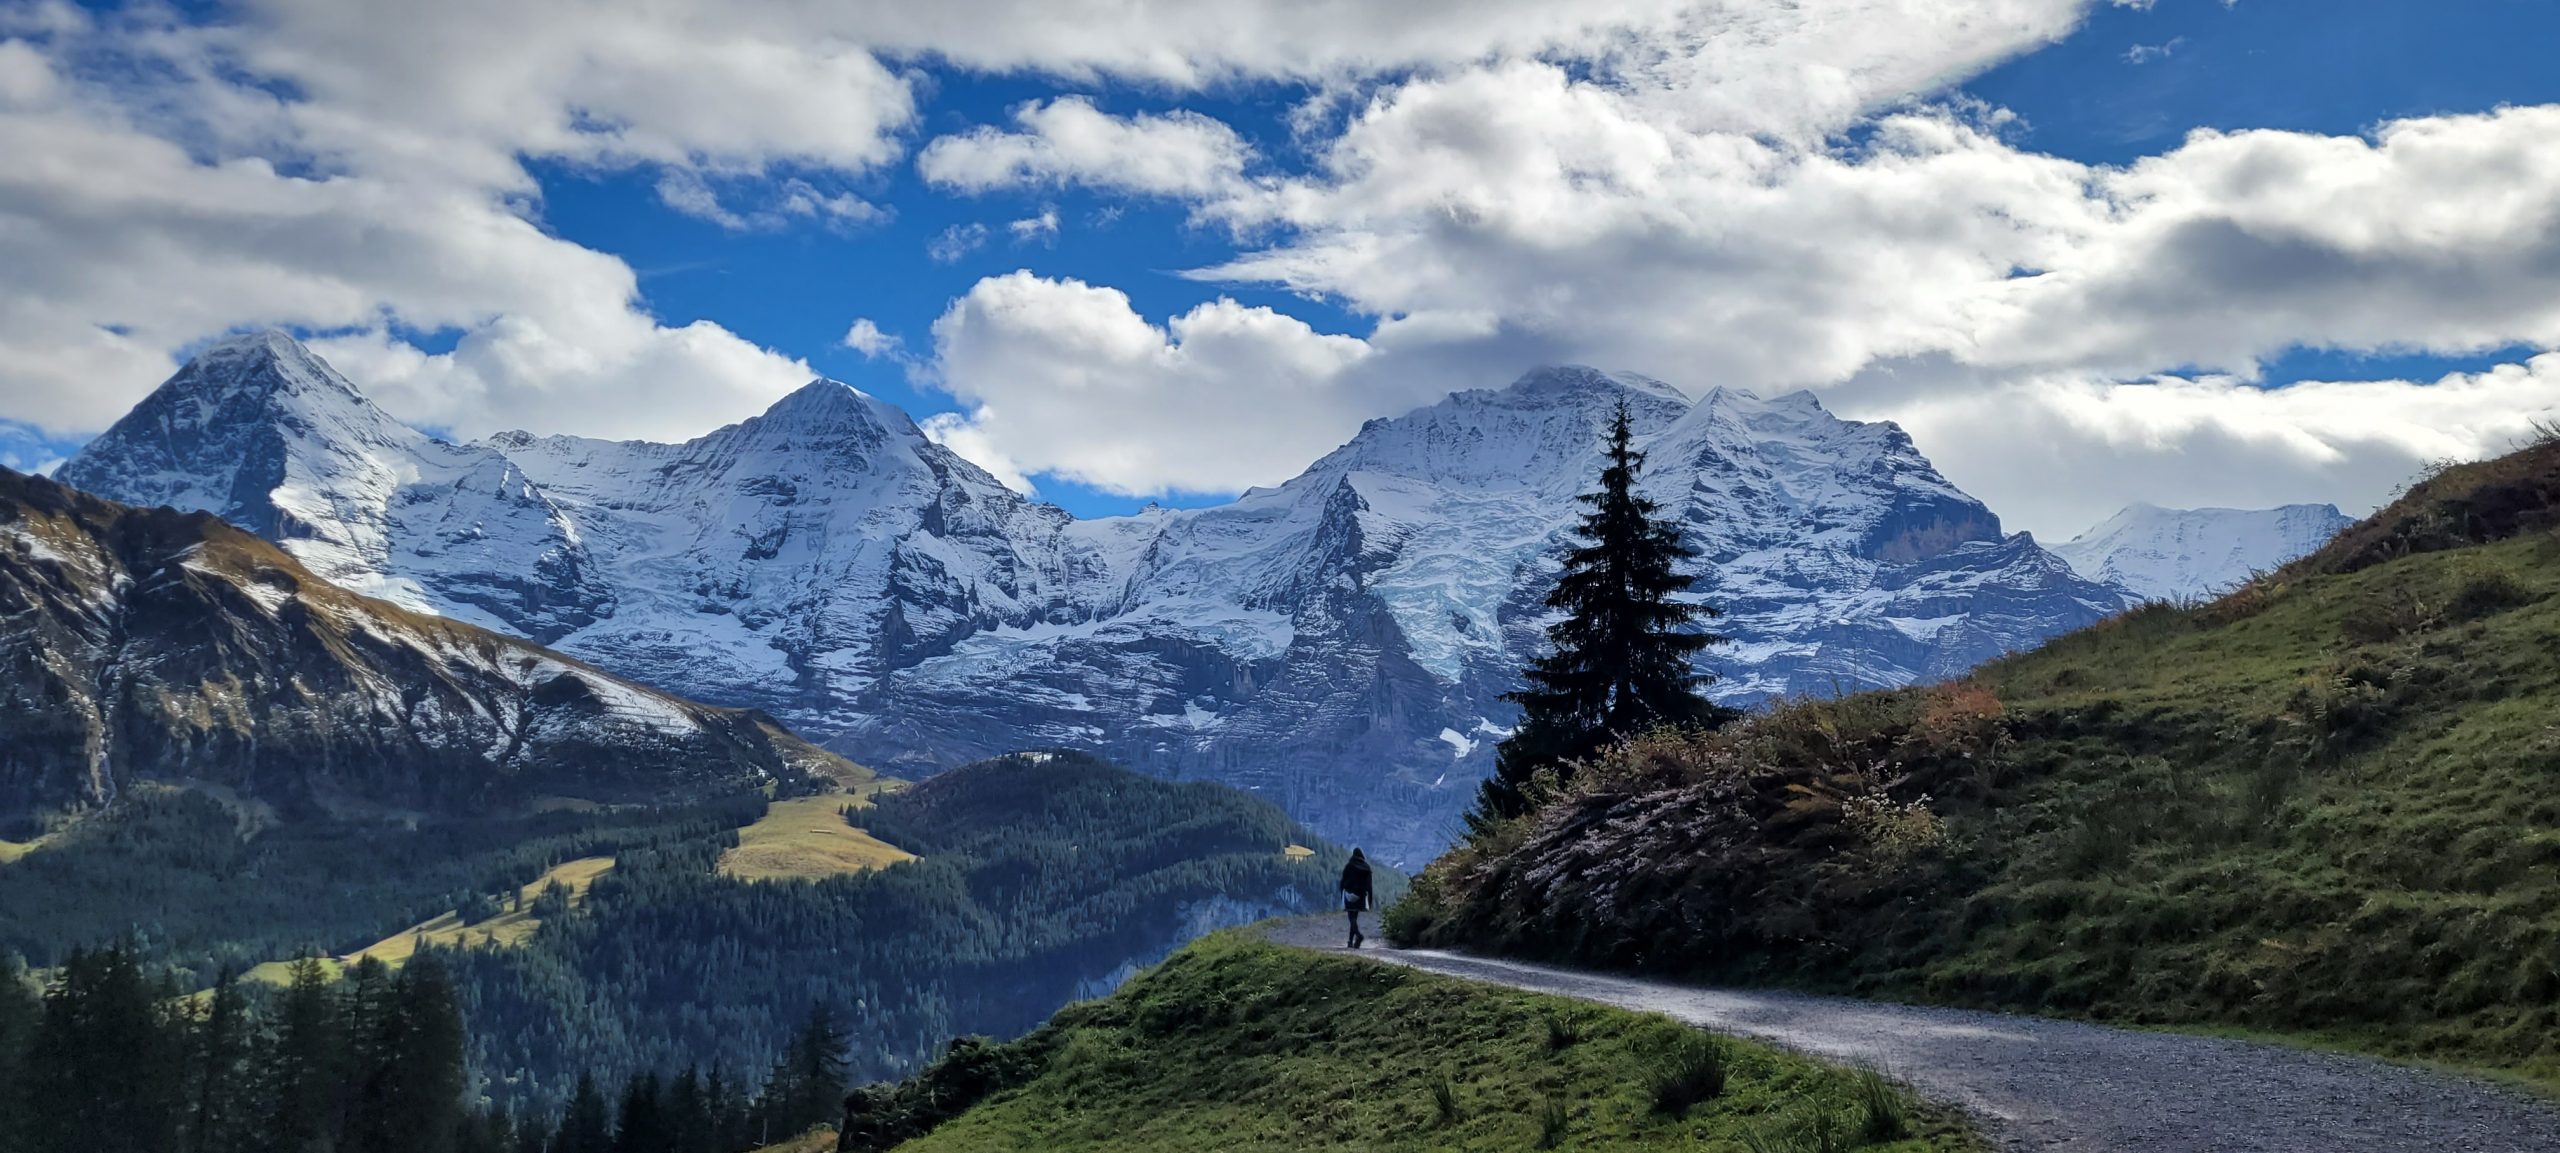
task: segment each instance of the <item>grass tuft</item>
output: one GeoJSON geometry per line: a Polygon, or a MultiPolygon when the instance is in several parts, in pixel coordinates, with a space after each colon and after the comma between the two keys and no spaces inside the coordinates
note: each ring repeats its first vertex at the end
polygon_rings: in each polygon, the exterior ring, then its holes
{"type": "Polygon", "coordinates": [[[1445,1071],[1433,1076],[1427,1087],[1432,1101],[1436,1123],[1443,1127],[1456,1123],[1462,1117],[1453,1080],[1445,1071]]]}
{"type": "Polygon", "coordinates": [[[1724,1095],[1730,1072],[1729,1054],[1724,1043],[1717,1037],[1697,1030],[1683,1029],[1672,1038],[1657,1062],[1650,1079],[1650,1097],[1654,1110],[1675,1117],[1685,1116],[1691,1108],[1724,1095]]]}
{"type": "Polygon", "coordinates": [[[1911,1135],[1910,1103],[1904,1090],[1879,1072],[1872,1070],[1861,1070],[1855,1075],[1857,1128],[1858,1136],[1867,1144],[1880,1144],[1899,1140],[1911,1135]]]}
{"type": "Polygon", "coordinates": [[[1570,1118],[1568,1102],[1562,1094],[1554,1094],[1546,1098],[1539,1113],[1540,1136],[1536,1147],[1542,1149],[1552,1149],[1560,1145],[1567,1134],[1570,1118]]]}
{"type": "Polygon", "coordinates": [[[1545,1033],[1547,1047],[1550,1052],[1561,1052],[1583,1041],[1587,1034],[1587,1026],[1581,1014],[1573,1010],[1558,1010],[1544,1015],[1545,1033]]]}

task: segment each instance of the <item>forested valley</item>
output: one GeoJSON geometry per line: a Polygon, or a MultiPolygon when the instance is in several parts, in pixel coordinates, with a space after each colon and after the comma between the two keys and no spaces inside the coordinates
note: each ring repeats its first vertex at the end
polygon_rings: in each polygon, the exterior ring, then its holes
{"type": "Polygon", "coordinates": [[[966,766],[847,813],[847,819],[921,858],[872,871],[807,880],[739,880],[714,867],[765,806],[762,797],[674,809],[571,813],[410,829],[239,825],[231,808],[189,791],[132,799],[0,869],[9,948],[39,968],[8,973],[0,1029],[6,1108],[87,1106],[43,1123],[9,1124],[26,1150],[297,1148],[728,1151],[834,1118],[845,1085],[906,1075],[963,1035],[1018,1036],[1071,1000],[1097,995],[1205,929],[1325,905],[1344,856],[1264,802],[1223,786],[1157,781],[1075,754],[1041,753],[966,766]],[[600,853],[615,859],[572,910],[554,893],[538,929],[511,947],[463,934],[460,945],[420,942],[403,965],[337,959],[381,933],[458,906],[486,915],[554,864],[600,853]],[[235,979],[252,961],[297,958],[286,983],[235,979]],[[93,1082],[65,1052],[136,1056],[93,1082]],[[402,1110],[398,1138],[381,1138],[381,1109],[402,1110]]]}

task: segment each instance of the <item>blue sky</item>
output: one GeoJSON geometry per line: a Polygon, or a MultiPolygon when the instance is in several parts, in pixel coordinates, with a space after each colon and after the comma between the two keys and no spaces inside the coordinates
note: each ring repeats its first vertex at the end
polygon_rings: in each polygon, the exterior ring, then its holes
{"type": "Polygon", "coordinates": [[[1902,420],[1953,479],[2042,533],[2091,522],[2118,503],[2372,502],[2419,460],[2491,449],[2560,388],[2560,322],[2544,304],[2538,113],[2560,105],[2560,8],[2530,1],[2010,0],[1976,6],[1815,0],[1800,7],[1564,18],[1550,6],[1274,8],[1243,0],[1135,23],[976,0],[944,17],[891,5],[818,28],[673,4],[664,26],[496,7],[475,14],[281,0],[162,9],[0,0],[0,141],[26,149],[120,148],[132,171],[40,170],[0,187],[0,217],[40,240],[2,240],[0,461],[26,468],[71,450],[188,350],[232,327],[292,327],[408,420],[465,437],[514,424],[595,435],[683,436],[760,409],[802,363],[906,407],[963,451],[1081,515],[1212,500],[1282,477],[1372,417],[1564,357],[1653,373],[1684,387],[1814,388],[1846,415],[1902,420]],[[870,356],[841,343],[858,318],[903,344],[870,356]],[[1158,147],[1198,176],[1173,180],[1120,154],[1158,147]],[[1087,117],[1017,121],[1016,108],[1068,99],[1087,117]],[[2104,466],[2058,490],[2044,473],[2073,458],[2104,466]],[[2262,134],[2226,149],[2190,144],[2198,129],[2262,134]],[[681,210],[670,184],[704,189],[720,208],[681,210]],[[2480,210],[2399,228],[2473,194],[2480,210]],[[1075,152],[1074,132],[1124,134],[1075,152]],[[2407,147],[2370,134],[2409,123],[2407,147]]]}
{"type": "MultiPolygon", "coordinates": [[[[1179,273],[1225,262],[1240,249],[1221,229],[1187,226],[1181,207],[1052,188],[960,198],[927,187],[908,169],[885,174],[873,196],[895,219],[842,236],[809,230],[743,237],[666,210],[641,176],[546,175],[546,220],[568,238],[628,257],[642,272],[651,307],[668,320],[712,319],[751,339],[807,357],[814,367],[921,414],[952,409],[949,396],[909,380],[902,369],[837,346],[850,317],[869,317],[913,347],[929,342],[930,323],[980,276],[1020,268],[1120,287],[1144,316],[1161,319],[1220,295],[1283,308],[1325,331],[1359,333],[1368,322],[1328,302],[1249,285],[1200,283],[1179,273]],[[976,223],[994,233],[982,249],[948,265],[926,257],[927,240],[949,228],[976,223]],[[1058,212],[1060,231],[1051,243],[1011,241],[1004,226],[1047,209],[1058,212]]],[[[1962,93],[2015,111],[2025,123],[2014,135],[2022,146],[2095,164],[2124,164],[2173,148],[2194,128],[2274,128],[2351,135],[2385,119],[2560,101],[2560,73],[2547,54],[2560,40],[2560,7],[2523,0],[2414,4],[2399,0],[2162,0],[2148,9],[2100,6],[2073,35],[1959,85],[1962,93]]],[[[1211,93],[1094,92],[1115,113],[1191,108],[1233,125],[1271,155],[1289,151],[1286,113],[1304,86],[1270,85],[1211,93]]],[[[2373,376],[2435,377],[2517,359],[2517,347],[2479,355],[2365,354],[2296,348],[2266,367],[2266,382],[2373,376]]],[[[927,122],[943,132],[1002,122],[1014,104],[1081,89],[1035,80],[986,78],[938,74],[927,122]]],[[[1073,481],[1041,477],[1040,494],[1083,516],[1133,510],[1151,500],[1192,506],[1224,499],[1214,492],[1116,496],[1073,481]]]]}

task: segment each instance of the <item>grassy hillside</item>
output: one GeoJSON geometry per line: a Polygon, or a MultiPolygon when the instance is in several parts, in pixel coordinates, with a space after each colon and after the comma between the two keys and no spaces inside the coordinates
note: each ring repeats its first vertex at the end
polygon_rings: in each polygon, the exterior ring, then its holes
{"type": "Polygon", "coordinates": [[[1011,1045],[961,1044],[926,1074],[901,1086],[868,1089],[847,1124],[850,1150],[893,1146],[903,1153],[994,1151],[1407,1150],[1978,1149],[1956,1121],[1918,1108],[1892,1086],[1745,1041],[1714,1040],[1667,1019],[1504,990],[1369,962],[1282,949],[1237,930],[1200,940],[1107,999],[1071,1006],[1038,1031],[1011,1045]],[[1715,1059],[1724,1076],[1718,1092],[1705,1093],[1715,1059]]]}
{"type": "Polygon", "coordinates": [[[2560,444],[2546,443],[2504,459],[2445,471],[2317,554],[2209,605],[2148,607],[1988,667],[1960,685],[1789,705],[1714,737],[1659,736],[1593,765],[1536,815],[1443,859],[1390,923],[1403,936],[1590,961],[2160,1024],[2218,1024],[2319,1035],[2351,1045],[2560,1077],[2560,533],[2560,444]]]}

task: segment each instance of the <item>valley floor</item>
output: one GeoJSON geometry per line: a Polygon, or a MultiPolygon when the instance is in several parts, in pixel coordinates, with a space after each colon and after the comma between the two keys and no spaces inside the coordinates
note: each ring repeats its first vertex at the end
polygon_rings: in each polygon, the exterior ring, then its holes
{"type": "MultiPolygon", "coordinates": [[[[2560,1153],[2560,1107],[2515,1089],[2363,1058],[2240,1040],[2125,1030],[2068,1021],[1757,990],[1704,988],[1439,951],[1376,948],[1361,954],[1373,960],[1512,988],[1666,1015],[1717,1031],[1766,1039],[1812,1055],[1884,1069],[1933,1100],[1962,1106],[2003,1149],[2139,1153],[2376,1153],[2490,1149],[2508,1153],[2560,1153]]],[[[1274,940],[1305,948],[1340,953],[1341,927],[1336,918],[1308,918],[1274,925],[1274,940]]]]}

